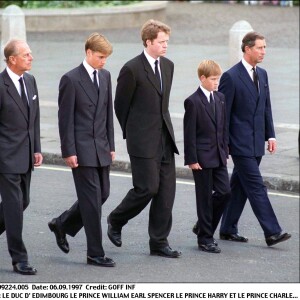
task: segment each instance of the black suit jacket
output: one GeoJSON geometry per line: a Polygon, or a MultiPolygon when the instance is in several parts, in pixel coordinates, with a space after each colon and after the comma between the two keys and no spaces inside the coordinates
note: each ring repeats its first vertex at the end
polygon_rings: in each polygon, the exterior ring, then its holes
{"type": "Polygon", "coordinates": [[[112,161],[110,152],[115,151],[113,121],[113,113],[111,89],[111,77],[109,71],[103,69],[99,70],[99,96],[91,79],[83,64],[82,64],[62,76],[59,86],[59,95],[58,99],[59,109],[58,115],[59,121],[59,131],[60,135],[62,156],[65,158],[73,155],[77,156],[79,165],[93,167],[110,165],[112,161]]]}
{"type": "Polygon", "coordinates": [[[129,155],[145,158],[153,158],[157,153],[158,146],[161,139],[162,130],[164,123],[168,131],[172,140],[174,152],[178,154],[178,150],[175,144],[175,139],[169,111],[169,101],[174,69],[174,65],[171,61],[164,57],[160,57],[160,63],[162,82],[162,91],[151,67],[144,53],[143,53],[125,64],[120,71],[116,90],[116,94],[114,103],[115,107],[115,112],[123,132],[123,137],[127,142],[127,148],[129,155]]]}
{"type": "Polygon", "coordinates": [[[30,112],[29,116],[20,96],[13,82],[5,69],[0,75],[0,173],[6,173],[23,174],[28,171],[29,163],[33,169],[34,157],[34,153],[41,153],[40,134],[40,117],[38,92],[35,79],[33,76],[25,72],[23,76],[27,91],[30,112]]]}
{"type": "Polygon", "coordinates": [[[228,136],[226,128],[225,98],[223,94],[219,92],[213,92],[215,103],[215,118],[214,116],[207,98],[199,86],[196,92],[189,96],[184,103],[185,110],[184,121],[184,155],[185,165],[199,163],[202,168],[213,168],[228,164],[227,163],[228,151],[228,136]]]}

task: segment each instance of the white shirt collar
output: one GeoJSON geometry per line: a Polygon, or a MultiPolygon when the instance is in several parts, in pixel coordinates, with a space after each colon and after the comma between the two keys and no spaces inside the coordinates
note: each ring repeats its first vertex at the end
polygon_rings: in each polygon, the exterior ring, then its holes
{"type": "Polygon", "coordinates": [[[146,50],[147,49],[144,49],[144,53],[153,70],[155,73],[155,62],[157,59],[159,63],[160,62],[160,58],[159,57],[156,59],[155,59],[148,54],[146,50]]]}
{"type": "Polygon", "coordinates": [[[17,81],[21,78],[19,77],[24,77],[22,76],[24,75],[20,76],[15,73],[7,66],[6,69],[8,74],[13,81],[17,81]]]}
{"type": "MultiPolygon", "coordinates": [[[[95,69],[87,63],[86,59],[84,59],[83,64],[83,65],[87,71],[93,82],[93,73],[95,69]]],[[[98,74],[98,70],[96,70],[97,72],[98,74]]]]}
{"type": "MultiPolygon", "coordinates": [[[[19,93],[20,94],[21,94],[20,83],[19,81],[20,77],[24,77],[22,76],[24,75],[20,76],[15,73],[7,66],[6,69],[9,76],[13,82],[16,88],[19,93]]],[[[27,91],[26,87],[26,83],[25,85],[24,83],[25,91],[27,91]]]]}
{"type": "Polygon", "coordinates": [[[202,90],[206,97],[207,97],[208,101],[211,101],[209,100],[210,98],[210,93],[213,93],[207,90],[201,85],[200,86],[201,90],[202,90]]]}

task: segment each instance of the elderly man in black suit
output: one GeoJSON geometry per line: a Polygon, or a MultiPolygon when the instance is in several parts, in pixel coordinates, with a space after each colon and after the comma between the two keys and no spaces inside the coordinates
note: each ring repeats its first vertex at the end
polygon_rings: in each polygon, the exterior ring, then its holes
{"type": "Polygon", "coordinates": [[[6,45],[4,49],[4,54],[7,65],[6,69],[0,74],[0,192],[2,200],[0,204],[0,234],[6,231],[9,252],[12,258],[12,262],[14,271],[23,275],[32,275],[36,274],[37,270],[29,264],[27,252],[22,238],[23,220],[23,211],[28,207],[30,200],[29,196],[30,190],[31,174],[34,166],[40,166],[43,159],[41,152],[40,135],[40,123],[39,100],[36,82],[34,77],[26,72],[31,69],[33,57],[30,49],[27,43],[22,40],[11,40],[6,45]]]}
{"type": "Polygon", "coordinates": [[[108,217],[108,235],[110,239],[116,246],[120,247],[122,243],[121,236],[121,229],[128,221],[140,213],[152,199],[149,217],[150,254],[155,255],[174,258],[181,256],[181,252],[171,249],[167,240],[172,224],[172,209],[174,201],[176,183],[174,153],[178,153],[168,107],[174,68],[173,62],[163,56],[166,54],[170,32],[170,28],[162,22],[149,20],[142,26],[141,35],[145,49],[142,53],[125,64],[119,73],[115,99],[115,112],[123,132],[123,137],[126,141],[131,163],[133,180],[133,187],[118,206],[108,217]]]}
{"type": "Polygon", "coordinates": [[[110,258],[106,257],[102,244],[102,237],[101,216],[102,206],[109,196],[110,190],[110,182],[109,178],[110,166],[115,155],[112,96],[111,91],[111,77],[110,72],[104,69],[107,58],[112,52],[112,46],[105,36],[98,33],[93,33],[88,38],[85,44],[86,57],[80,65],[62,76],[59,86],[59,110],[58,114],[62,156],[68,166],[72,168],[72,172],[78,199],[70,209],[48,223],[50,230],[54,232],[58,246],[65,253],[69,253],[69,245],[66,238],[66,234],[73,236],[84,226],[87,240],[87,263],[92,265],[108,267],[115,267],[115,262],[110,258]]]}

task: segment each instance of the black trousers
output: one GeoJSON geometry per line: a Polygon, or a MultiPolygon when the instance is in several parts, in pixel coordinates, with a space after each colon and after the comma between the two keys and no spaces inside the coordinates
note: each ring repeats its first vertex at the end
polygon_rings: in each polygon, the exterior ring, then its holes
{"type": "Polygon", "coordinates": [[[157,157],[149,159],[130,156],[132,172],[133,188],[127,194],[120,204],[113,210],[109,216],[110,221],[113,227],[120,229],[131,219],[138,215],[148,204],[151,201],[149,216],[149,225],[148,230],[150,238],[149,245],[152,250],[167,246],[169,245],[167,238],[170,232],[172,224],[172,211],[175,195],[176,185],[175,162],[174,153],[165,156],[160,152],[157,157]],[[168,157],[167,161],[163,157],[168,157]]]}
{"type": "Polygon", "coordinates": [[[22,236],[23,226],[23,211],[28,207],[30,200],[29,196],[30,192],[31,172],[31,168],[26,174],[0,174],[0,192],[2,200],[0,204],[0,235],[6,230],[8,249],[12,259],[13,264],[20,262],[27,262],[28,258],[27,251],[24,244],[22,236]]]}
{"type": "Polygon", "coordinates": [[[230,197],[230,188],[228,172],[226,166],[221,166],[221,167],[198,170],[193,170],[193,174],[195,183],[196,199],[196,204],[198,220],[198,225],[199,229],[198,234],[198,244],[209,244],[213,243],[213,235],[218,225],[226,205],[230,197]]]}
{"type": "Polygon", "coordinates": [[[101,224],[102,206],[109,196],[110,190],[110,183],[109,176],[110,166],[106,167],[80,167],[72,169],[73,177],[77,194],[78,200],[72,205],[70,209],[62,213],[57,219],[60,226],[67,234],[74,237],[79,232],[82,227],[84,227],[87,240],[87,255],[92,256],[104,256],[105,254],[102,245],[102,229],[101,224]]]}

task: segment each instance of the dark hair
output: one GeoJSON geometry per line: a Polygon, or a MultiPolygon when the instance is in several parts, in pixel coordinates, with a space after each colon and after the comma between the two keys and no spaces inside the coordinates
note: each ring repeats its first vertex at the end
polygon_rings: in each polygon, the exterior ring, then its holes
{"type": "Polygon", "coordinates": [[[247,46],[251,48],[252,47],[255,45],[255,41],[258,39],[263,40],[265,39],[264,36],[257,32],[253,31],[248,33],[243,37],[241,48],[244,53],[245,51],[245,47],[247,46]]]}
{"type": "Polygon", "coordinates": [[[169,35],[170,35],[171,30],[169,26],[159,21],[151,19],[150,19],[142,26],[141,31],[141,36],[143,43],[143,44],[146,48],[146,41],[148,40],[152,41],[157,38],[157,36],[159,32],[163,32],[169,35]]]}

